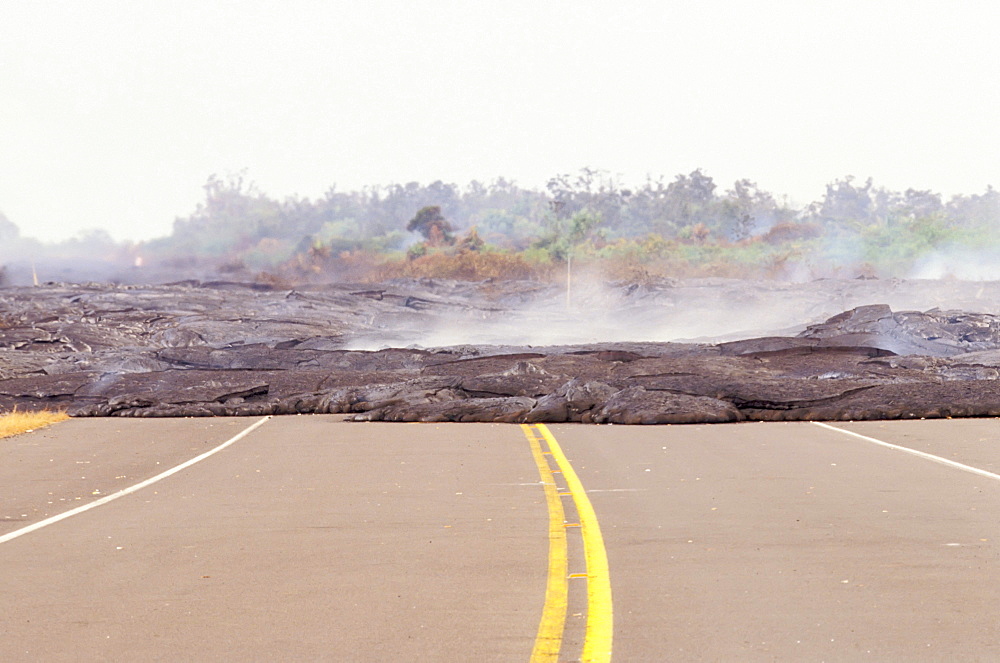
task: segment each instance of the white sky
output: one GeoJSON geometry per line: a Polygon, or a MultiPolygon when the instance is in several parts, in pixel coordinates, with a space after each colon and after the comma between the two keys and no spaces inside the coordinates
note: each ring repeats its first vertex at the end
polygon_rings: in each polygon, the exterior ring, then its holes
{"type": "Polygon", "coordinates": [[[193,212],[208,176],[244,170],[268,195],[319,197],[334,183],[341,191],[379,183],[443,180],[460,184],[503,176],[527,187],[542,187],[550,176],[589,166],[622,175],[627,183],[641,183],[646,174],[672,176],[701,167],[724,189],[743,176],[799,205],[821,197],[826,184],[849,173],[894,189],[927,188],[946,194],[979,193],[1000,181],[1000,2],[755,0],[389,1],[34,0],[0,0],[0,210],[28,236],[49,240],[72,236],[87,228],[104,228],[120,240],[168,235],[173,219],[193,212]]]}

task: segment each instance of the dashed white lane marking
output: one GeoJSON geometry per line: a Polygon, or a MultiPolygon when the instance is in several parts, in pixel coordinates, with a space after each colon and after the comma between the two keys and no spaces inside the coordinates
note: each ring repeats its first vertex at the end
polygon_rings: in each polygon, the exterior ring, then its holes
{"type": "Polygon", "coordinates": [[[815,425],[848,435],[888,448],[910,454],[941,464],[994,480],[1000,481],[1000,475],[992,472],[964,464],[931,454],[906,447],[893,444],[867,436],[820,422],[810,422],[815,425]]]}
{"type": "Polygon", "coordinates": [[[220,445],[189,460],[148,479],[94,501],[0,536],[0,543],[4,543],[29,533],[73,516],[79,514],[140,490],[187,468],[215,454],[238,441],[265,423],[271,416],[265,416],[239,433],[220,445]]]}

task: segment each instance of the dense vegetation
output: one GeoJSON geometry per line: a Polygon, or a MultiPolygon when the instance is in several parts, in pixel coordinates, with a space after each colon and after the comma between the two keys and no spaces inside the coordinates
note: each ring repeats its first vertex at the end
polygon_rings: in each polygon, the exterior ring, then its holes
{"type": "MultiPolygon", "coordinates": [[[[432,276],[462,278],[545,278],[562,272],[566,264],[598,270],[612,278],[640,279],[658,276],[726,276],[803,279],[831,276],[954,276],[962,278],[991,278],[992,257],[1000,252],[1000,193],[989,187],[984,194],[956,196],[947,201],[932,191],[892,191],[848,177],[828,185],[821,200],[798,210],[750,181],[741,179],[724,191],[701,169],[669,180],[649,178],[639,186],[625,186],[607,173],[584,168],[577,174],[553,177],[544,190],[526,189],[504,179],[462,187],[437,181],[425,186],[415,183],[342,192],[331,187],[322,198],[274,200],[240,176],[208,178],[204,200],[190,216],[175,221],[172,235],[138,245],[117,245],[100,232],[45,249],[50,252],[104,254],[178,270],[206,264],[224,272],[249,273],[259,278],[292,281],[309,278],[367,280],[399,276],[432,276]]],[[[17,237],[17,228],[0,217],[0,239],[17,237]]]]}

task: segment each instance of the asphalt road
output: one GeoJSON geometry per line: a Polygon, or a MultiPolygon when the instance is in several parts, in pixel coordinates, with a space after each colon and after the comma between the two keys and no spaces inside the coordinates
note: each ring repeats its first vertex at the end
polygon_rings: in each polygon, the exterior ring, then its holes
{"type": "Polygon", "coordinates": [[[233,441],[254,419],[74,420],[0,443],[0,661],[183,661],[230,660],[451,661],[606,660],[612,637],[614,661],[1000,661],[1000,544],[1000,420],[967,420],[838,424],[839,431],[808,423],[639,427],[565,425],[528,429],[511,425],[349,424],[332,417],[273,418],[233,441]],[[150,479],[229,441],[225,448],[138,490],[31,531],[26,529],[150,479]],[[873,439],[934,455],[917,456],[873,439]]]}

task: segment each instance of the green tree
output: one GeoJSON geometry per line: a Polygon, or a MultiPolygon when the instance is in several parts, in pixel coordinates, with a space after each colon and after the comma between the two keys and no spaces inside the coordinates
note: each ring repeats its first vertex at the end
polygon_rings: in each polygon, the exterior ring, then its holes
{"type": "Polygon", "coordinates": [[[173,235],[170,241],[155,243],[155,248],[165,248],[168,252],[193,256],[220,256],[247,250],[256,245],[264,238],[281,238],[283,234],[281,205],[261,192],[252,182],[246,182],[244,173],[222,178],[211,175],[204,186],[205,199],[188,218],[175,220],[173,235]]]}
{"type": "Polygon", "coordinates": [[[422,235],[428,245],[434,247],[454,244],[453,226],[443,217],[440,206],[427,206],[420,209],[414,217],[408,222],[406,229],[411,232],[416,232],[422,235]]]}
{"type": "Polygon", "coordinates": [[[563,207],[553,200],[551,218],[548,235],[535,244],[535,248],[545,250],[556,259],[565,261],[566,267],[566,299],[567,307],[571,306],[572,292],[572,261],[577,248],[590,238],[603,222],[601,214],[587,210],[577,211],[567,218],[561,214],[563,207]]]}

